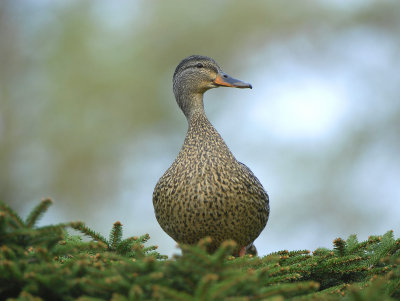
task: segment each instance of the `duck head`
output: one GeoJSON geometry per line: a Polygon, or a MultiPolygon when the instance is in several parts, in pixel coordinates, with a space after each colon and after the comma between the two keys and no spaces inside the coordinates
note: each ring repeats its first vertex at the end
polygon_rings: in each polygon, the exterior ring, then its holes
{"type": "Polygon", "coordinates": [[[202,97],[205,92],[210,89],[222,86],[238,88],[252,88],[251,84],[242,81],[234,78],[224,73],[217,63],[211,58],[205,56],[193,55],[182,60],[177,67],[174,73],[173,80],[173,88],[175,96],[179,106],[187,117],[195,110],[203,107],[202,97]]]}

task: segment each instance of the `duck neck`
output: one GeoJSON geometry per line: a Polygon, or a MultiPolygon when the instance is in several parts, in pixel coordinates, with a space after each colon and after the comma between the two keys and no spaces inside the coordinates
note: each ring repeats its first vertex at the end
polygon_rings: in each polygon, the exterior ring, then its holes
{"type": "Polygon", "coordinates": [[[204,117],[207,119],[205,115],[203,100],[203,93],[192,93],[188,94],[183,94],[176,95],[176,100],[187,119],[189,124],[199,117],[204,117]]]}
{"type": "Polygon", "coordinates": [[[203,98],[203,94],[191,94],[180,99],[177,97],[178,104],[186,116],[188,123],[188,129],[183,148],[185,150],[189,147],[190,149],[194,145],[200,146],[205,149],[214,153],[224,153],[225,157],[233,158],[233,156],[219,134],[209,121],[204,111],[203,98]]]}

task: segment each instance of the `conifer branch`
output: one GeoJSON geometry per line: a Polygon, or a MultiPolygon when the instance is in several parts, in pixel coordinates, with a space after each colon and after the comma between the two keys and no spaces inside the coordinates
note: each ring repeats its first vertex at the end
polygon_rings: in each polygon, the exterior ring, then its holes
{"type": "Polygon", "coordinates": [[[25,224],[25,226],[29,228],[33,228],[38,221],[41,217],[47,210],[49,207],[53,202],[50,198],[45,198],[47,199],[44,199],[32,210],[26,219],[25,224]]]}
{"type": "Polygon", "coordinates": [[[121,242],[122,234],[122,224],[118,221],[114,223],[110,234],[109,243],[109,247],[114,251],[121,242]]]}
{"type": "Polygon", "coordinates": [[[150,238],[150,235],[147,233],[143,235],[138,238],[136,236],[136,240],[143,244],[147,242],[150,238]]]}
{"type": "Polygon", "coordinates": [[[81,222],[77,223],[75,223],[71,225],[72,228],[79,231],[85,235],[90,237],[91,238],[96,241],[101,242],[107,245],[108,247],[108,243],[107,239],[100,234],[94,231],[81,222]]]}
{"type": "Polygon", "coordinates": [[[2,236],[6,233],[7,223],[7,217],[5,212],[4,211],[0,211],[0,241],[2,240],[2,236]]]}
{"type": "Polygon", "coordinates": [[[334,245],[334,249],[339,256],[343,256],[346,255],[346,241],[340,238],[338,238],[333,241],[334,245]]]}
{"type": "Polygon", "coordinates": [[[221,244],[221,246],[213,255],[211,261],[212,263],[217,264],[219,263],[225,258],[232,253],[237,246],[237,244],[235,241],[231,240],[227,240],[221,244]]]}
{"type": "Polygon", "coordinates": [[[213,282],[215,282],[219,279],[218,275],[209,273],[211,274],[207,274],[204,276],[202,278],[197,286],[197,288],[194,293],[194,298],[198,300],[213,300],[207,294],[210,290],[211,285],[212,287],[213,282]]]}
{"type": "Polygon", "coordinates": [[[24,222],[23,221],[18,214],[7,205],[4,203],[0,203],[0,210],[4,212],[6,217],[9,217],[9,224],[12,228],[16,229],[17,228],[21,228],[25,226],[24,222]]]}
{"type": "Polygon", "coordinates": [[[167,260],[155,251],[157,246],[143,246],[149,238],[148,234],[122,240],[122,225],[118,222],[114,223],[109,240],[79,222],[33,228],[39,216],[35,208],[26,220],[30,228],[22,222],[20,226],[11,209],[3,211],[4,205],[0,210],[0,300],[78,300],[153,300],[257,300],[291,298],[298,300],[342,300],[344,295],[349,301],[392,300],[400,298],[400,239],[395,239],[392,230],[381,236],[372,236],[360,243],[353,234],[347,240],[335,239],[333,249],[323,248],[317,249],[311,254],[308,250],[291,251],[283,250],[264,257],[245,256],[240,258],[229,256],[236,246],[231,242],[225,242],[212,255],[207,252],[208,238],[193,246],[182,245],[183,254],[167,260]],[[78,236],[72,236],[65,231],[65,227],[71,227],[92,238],[91,242],[85,242],[78,236]]]}
{"type": "Polygon", "coordinates": [[[161,286],[155,286],[154,290],[158,293],[159,292],[163,293],[167,298],[167,300],[184,301],[191,301],[191,300],[195,301],[197,299],[195,299],[190,295],[184,292],[181,292],[167,287],[161,286]]]}
{"type": "Polygon", "coordinates": [[[244,283],[245,281],[250,282],[254,282],[256,281],[255,277],[251,277],[253,276],[246,274],[248,275],[243,275],[235,277],[232,277],[219,283],[217,283],[210,288],[210,292],[206,295],[209,299],[204,299],[207,300],[218,300],[223,299],[225,293],[241,283],[244,283]]]}

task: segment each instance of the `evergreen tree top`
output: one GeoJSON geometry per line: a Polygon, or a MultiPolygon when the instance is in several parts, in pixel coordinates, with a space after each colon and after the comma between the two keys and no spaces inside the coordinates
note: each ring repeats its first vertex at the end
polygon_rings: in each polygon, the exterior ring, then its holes
{"type": "Polygon", "coordinates": [[[53,202],[46,198],[33,209],[25,220],[5,204],[0,204],[0,300],[216,300],[340,300],[344,297],[348,300],[395,300],[400,298],[400,239],[395,239],[392,230],[381,236],[371,236],[365,241],[359,242],[354,234],[347,239],[338,238],[333,241],[333,249],[320,248],[312,252],[305,250],[290,251],[284,250],[262,257],[248,255],[239,259],[229,255],[236,246],[234,241],[226,241],[214,254],[208,254],[206,249],[211,240],[207,237],[194,246],[181,245],[182,254],[169,259],[156,251],[157,246],[145,246],[150,238],[148,234],[123,239],[122,224],[118,221],[114,223],[107,239],[81,222],[74,222],[38,227],[37,222],[53,202]],[[66,232],[69,227],[91,238],[90,242],[84,242],[80,236],[72,236],[66,232]]]}

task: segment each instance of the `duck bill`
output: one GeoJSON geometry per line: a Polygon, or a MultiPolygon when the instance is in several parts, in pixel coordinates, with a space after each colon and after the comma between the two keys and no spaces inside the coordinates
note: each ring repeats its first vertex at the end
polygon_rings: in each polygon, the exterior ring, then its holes
{"type": "Polygon", "coordinates": [[[248,88],[252,89],[252,85],[250,84],[234,78],[222,72],[220,72],[219,74],[218,72],[216,79],[214,80],[214,84],[216,84],[218,86],[222,86],[240,88],[248,88]]]}

